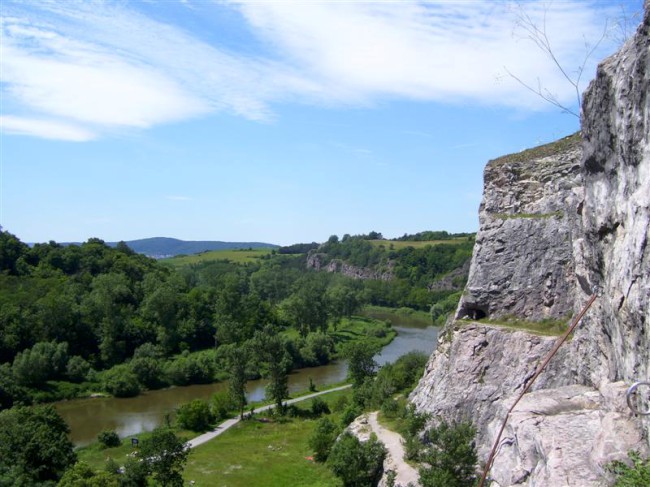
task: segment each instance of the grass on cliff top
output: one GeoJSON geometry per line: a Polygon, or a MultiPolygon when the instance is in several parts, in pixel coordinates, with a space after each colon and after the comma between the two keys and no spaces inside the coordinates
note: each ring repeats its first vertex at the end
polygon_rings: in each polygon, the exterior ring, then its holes
{"type": "Polygon", "coordinates": [[[391,249],[398,250],[409,247],[416,248],[423,248],[427,246],[450,244],[456,244],[468,241],[468,237],[458,237],[442,240],[416,241],[379,240],[366,240],[375,247],[383,246],[387,249],[391,249]]]}
{"type": "Polygon", "coordinates": [[[208,251],[197,254],[172,257],[159,260],[162,263],[168,264],[176,268],[209,261],[226,260],[237,263],[241,263],[252,262],[262,257],[271,253],[272,248],[261,248],[259,249],[233,249],[208,251]]]}
{"type": "Polygon", "coordinates": [[[401,326],[420,327],[425,328],[433,325],[431,314],[425,311],[414,310],[410,308],[393,308],[378,306],[366,305],[361,312],[362,316],[384,321],[390,321],[392,325],[401,326]]]}
{"type": "Polygon", "coordinates": [[[570,317],[558,320],[554,319],[546,319],[538,321],[531,321],[523,320],[511,317],[502,317],[501,319],[495,320],[491,319],[471,320],[464,319],[459,321],[464,324],[475,323],[506,328],[514,330],[524,331],[538,335],[545,336],[560,336],[566,331],[569,325],[570,317]]]}
{"type": "Polygon", "coordinates": [[[571,135],[550,143],[522,151],[522,152],[506,155],[490,161],[493,164],[502,164],[528,161],[532,159],[537,159],[551,156],[569,149],[580,145],[582,139],[580,131],[571,135]]]}

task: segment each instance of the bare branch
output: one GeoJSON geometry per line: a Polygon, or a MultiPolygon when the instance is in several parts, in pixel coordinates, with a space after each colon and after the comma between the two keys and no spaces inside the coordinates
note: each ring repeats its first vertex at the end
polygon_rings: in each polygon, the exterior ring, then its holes
{"type": "Polygon", "coordinates": [[[541,83],[538,77],[538,87],[534,88],[515,75],[505,67],[503,68],[508,74],[511,77],[524,87],[544,100],[560,109],[563,112],[574,116],[580,119],[580,115],[570,108],[564,105],[557,100],[557,97],[548,90],[541,87],[541,83]]]}

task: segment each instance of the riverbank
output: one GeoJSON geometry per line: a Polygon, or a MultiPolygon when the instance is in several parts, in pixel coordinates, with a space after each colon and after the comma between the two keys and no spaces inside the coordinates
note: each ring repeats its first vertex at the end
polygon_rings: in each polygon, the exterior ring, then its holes
{"type": "MultiPolygon", "coordinates": [[[[173,411],[181,405],[196,399],[209,400],[215,393],[227,390],[228,382],[224,381],[211,384],[204,384],[149,391],[137,397],[124,399],[112,398],[82,399],[60,402],[55,405],[59,413],[71,428],[71,438],[77,447],[87,445],[95,441],[98,433],[103,430],[114,430],[122,438],[152,430],[157,426],[165,423],[167,417],[173,420],[173,411]]],[[[380,365],[394,361],[400,356],[415,349],[429,355],[437,343],[437,328],[397,326],[391,328],[399,334],[374,358],[380,365]]],[[[347,374],[347,361],[337,360],[327,365],[296,370],[289,375],[289,391],[292,396],[308,389],[311,381],[319,390],[331,385],[345,381],[347,374]]],[[[267,380],[251,380],[247,384],[247,398],[249,403],[260,402],[264,399],[267,380]]],[[[344,333],[345,328],[339,328],[339,332],[344,333]]],[[[359,329],[353,331],[360,333],[359,329]]]]}
{"type": "MultiPolygon", "coordinates": [[[[225,450],[230,453],[229,439],[224,444],[208,446],[207,443],[235,427],[254,431],[261,428],[274,429],[293,424],[294,429],[298,427],[298,421],[293,418],[282,418],[280,422],[252,420],[248,421],[240,421],[238,417],[234,417],[221,423],[209,432],[196,436],[192,432],[185,430],[176,430],[176,434],[190,446],[193,450],[199,447],[203,448],[210,452],[225,450]]],[[[109,458],[121,465],[128,454],[132,453],[131,438],[123,438],[120,446],[112,448],[103,448],[97,443],[77,449],[78,458],[96,470],[101,470],[109,458]]],[[[321,396],[333,410],[335,402],[343,396],[347,397],[351,394],[350,383],[313,393],[304,390],[296,397],[284,401],[288,405],[304,403],[302,410],[309,411],[313,398],[321,396]]],[[[265,412],[273,408],[273,404],[264,404],[254,408],[255,415],[265,412]]],[[[307,418],[300,418],[300,429],[310,429],[314,420],[307,418]]],[[[141,441],[149,437],[150,433],[133,435],[141,441]]],[[[194,450],[187,465],[192,465],[195,455],[194,450]]],[[[249,443],[245,448],[249,449],[253,447],[249,443]]],[[[261,447],[267,447],[266,442],[261,447]]],[[[204,454],[200,452],[199,458],[204,454]]],[[[290,437],[287,441],[294,439],[290,437]]],[[[236,432],[234,436],[239,436],[236,432]]],[[[188,473],[192,473],[191,468],[188,473]]],[[[214,485],[208,483],[204,485],[214,485]]]]}

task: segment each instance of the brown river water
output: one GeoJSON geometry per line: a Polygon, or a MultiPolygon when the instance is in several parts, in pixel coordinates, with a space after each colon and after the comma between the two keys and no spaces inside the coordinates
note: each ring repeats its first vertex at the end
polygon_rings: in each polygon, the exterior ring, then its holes
{"type": "MultiPolygon", "coordinates": [[[[70,437],[76,446],[83,446],[95,441],[98,433],[104,430],[115,430],[120,437],[127,437],[145,431],[150,431],[165,422],[165,418],[181,405],[195,399],[208,400],[216,392],[227,389],[227,381],[212,384],[170,388],[147,392],[133,398],[93,398],[64,401],[55,404],[57,410],[71,429],[70,437]]],[[[402,355],[414,350],[431,353],[436,346],[438,329],[434,327],[409,326],[403,323],[393,328],[398,332],[397,337],[374,358],[381,365],[394,361],[402,355]]],[[[344,360],[323,366],[296,370],[289,376],[289,388],[291,393],[307,390],[311,379],[317,388],[342,381],[346,378],[347,364],[344,360]]],[[[249,401],[260,401],[264,399],[266,380],[256,380],[247,382],[247,396],[249,401]]]]}

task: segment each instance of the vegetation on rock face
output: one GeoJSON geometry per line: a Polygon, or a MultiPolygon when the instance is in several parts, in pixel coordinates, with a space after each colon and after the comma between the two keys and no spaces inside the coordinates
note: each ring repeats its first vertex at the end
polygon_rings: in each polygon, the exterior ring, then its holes
{"type": "Polygon", "coordinates": [[[607,470],[616,476],[614,487],[644,487],[650,485],[650,458],[643,459],[638,451],[630,451],[628,454],[630,465],[621,461],[615,461],[607,466],[607,470]]]}

